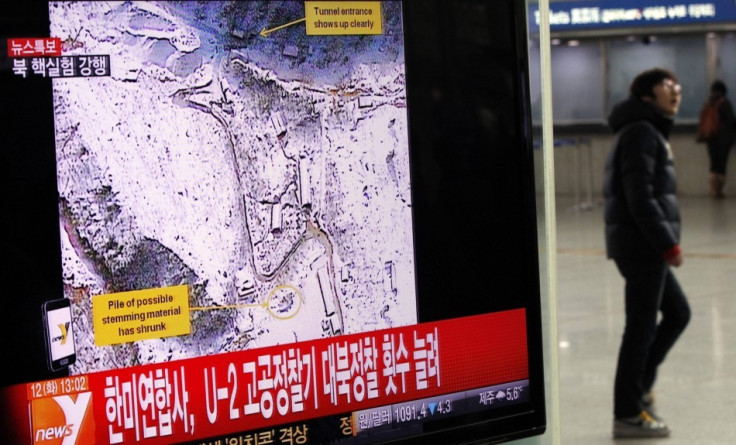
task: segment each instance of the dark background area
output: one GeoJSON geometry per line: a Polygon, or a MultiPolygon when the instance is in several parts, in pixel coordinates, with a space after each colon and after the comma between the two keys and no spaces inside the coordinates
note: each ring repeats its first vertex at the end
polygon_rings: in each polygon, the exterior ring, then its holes
{"type": "Polygon", "coordinates": [[[533,160],[529,121],[524,40],[517,41],[512,1],[423,1],[405,3],[407,84],[412,184],[420,322],[538,305],[539,293],[533,160]]]}
{"type": "Polygon", "coordinates": [[[7,327],[3,350],[4,368],[1,385],[48,379],[67,375],[67,371],[53,372],[48,368],[41,306],[45,301],[63,298],[55,161],[52,91],[51,80],[30,74],[27,78],[12,73],[13,61],[8,58],[7,37],[43,37],[49,35],[48,7],[45,2],[16,3],[12,2],[4,6],[0,19],[0,163],[2,183],[0,201],[3,210],[0,242],[4,261],[0,269],[3,301],[2,310],[7,327]]]}
{"type": "MultiPolygon", "coordinates": [[[[529,94],[525,2],[515,0],[477,1],[411,0],[404,3],[404,25],[412,194],[414,225],[418,317],[420,322],[432,321],[519,308],[526,308],[531,397],[529,404],[425,425],[425,431],[437,433],[432,442],[463,443],[481,439],[491,443],[542,433],[545,428],[544,388],[540,294],[532,136],[529,94]]],[[[419,444],[427,437],[409,441],[419,444]]]]}

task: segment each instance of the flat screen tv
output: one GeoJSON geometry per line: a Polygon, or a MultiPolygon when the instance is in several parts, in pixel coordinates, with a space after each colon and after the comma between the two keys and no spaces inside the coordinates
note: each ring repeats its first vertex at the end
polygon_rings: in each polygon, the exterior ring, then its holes
{"type": "Polygon", "coordinates": [[[0,402],[4,442],[23,444],[270,444],[495,443],[544,433],[545,419],[539,272],[527,67],[526,4],[521,0],[413,1],[339,1],[13,2],[4,6],[0,26],[0,126],[4,326],[0,402]]]}

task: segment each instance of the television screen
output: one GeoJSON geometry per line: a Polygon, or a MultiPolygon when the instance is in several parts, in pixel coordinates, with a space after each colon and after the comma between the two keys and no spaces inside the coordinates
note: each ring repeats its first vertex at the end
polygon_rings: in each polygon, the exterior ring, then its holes
{"type": "Polygon", "coordinates": [[[0,98],[2,105],[3,248],[7,266],[2,268],[9,338],[0,388],[4,436],[12,443],[33,444],[270,444],[489,443],[544,433],[545,424],[539,276],[527,70],[525,1],[248,1],[56,2],[12,5],[0,24],[0,98]]]}

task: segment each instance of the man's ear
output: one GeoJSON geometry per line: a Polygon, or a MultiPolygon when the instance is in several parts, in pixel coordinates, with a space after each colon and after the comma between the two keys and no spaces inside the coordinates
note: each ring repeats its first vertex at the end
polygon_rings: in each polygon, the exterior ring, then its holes
{"type": "Polygon", "coordinates": [[[655,98],[651,96],[647,95],[643,96],[641,96],[641,99],[646,102],[653,103],[655,102],[655,98]]]}

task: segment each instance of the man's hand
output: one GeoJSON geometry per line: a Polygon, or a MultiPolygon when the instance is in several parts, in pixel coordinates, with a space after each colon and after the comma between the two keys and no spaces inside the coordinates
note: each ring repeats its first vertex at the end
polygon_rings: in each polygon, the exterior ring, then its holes
{"type": "Polygon", "coordinates": [[[677,254],[671,257],[666,259],[667,264],[668,264],[673,267],[679,267],[683,262],[683,257],[681,252],[678,252],[677,254]]]}

